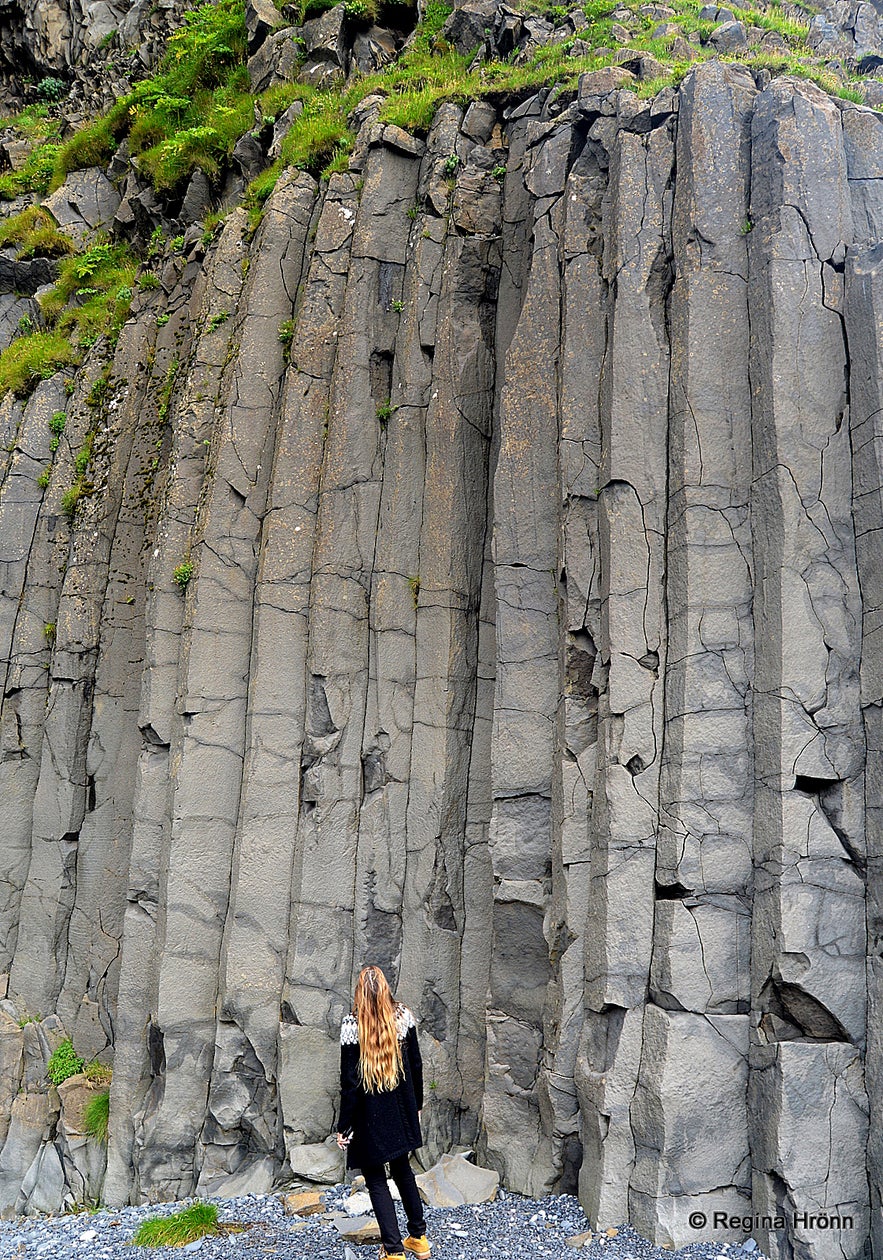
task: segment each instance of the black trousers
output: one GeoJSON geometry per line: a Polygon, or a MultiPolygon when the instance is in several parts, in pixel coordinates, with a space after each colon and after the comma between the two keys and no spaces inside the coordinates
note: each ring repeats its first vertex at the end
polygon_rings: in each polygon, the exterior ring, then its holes
{"type": "MultiPolygon", "coordinates": [[[[385,1165],[362,1166],[362,1172],[378,1224],[383,1246],[388,1253],[402,1253],[403,1245],[394,1204],[388,1185],[385,1165]]],[[[390,1175],[400,1192],[410,1235],[416,1237],[424,1236],[426,1228],[422,1203],[408,1156],[405,1154],[389,1162],[390,1175]]]]}

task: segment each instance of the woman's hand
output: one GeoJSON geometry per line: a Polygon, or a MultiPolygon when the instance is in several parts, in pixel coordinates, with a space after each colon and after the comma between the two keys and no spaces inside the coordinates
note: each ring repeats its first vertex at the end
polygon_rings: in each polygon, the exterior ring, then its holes
{"type": "Polygon", "coordinates": [[[338,1132],[336,1136],[337,1144],[341,1150],[345,1150],[349,1144],[351,1139],[350,1137],[345,1137],[342,1133],[338,1132]]]}

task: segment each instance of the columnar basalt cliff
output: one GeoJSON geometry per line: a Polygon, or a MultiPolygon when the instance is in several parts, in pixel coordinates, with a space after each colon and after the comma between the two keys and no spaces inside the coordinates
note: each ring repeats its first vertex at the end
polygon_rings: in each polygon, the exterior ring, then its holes
{"type": "Polygon", "coordinates": [[[366,110],[349,169],[320,184],[304,172],[284,172],[252,237],[244,210],[232,211],[212,243],[191,232],[124,324],[108,376],[96,352],[65,391],[63,372],[0,406],[1,432],[2,868],[0,1083],[4,1105],[0,1198],[19,1212],[92,1194],[111,1204],[269,1185],[316,1157],[335,1120],[338,1027],[364,959],[386,966],[418,1018],[427,1065],[426,1156],[467,1143],[517,1191],[578,1190],[589,1217],[677,1245],[696,1239],[690,1213],[785,1216],[787,1228],[754,1231],[773,1258],[883,1254],[883,968],[881,964],[883,687],[883,117],[803,83],[711,61],[647,99],[623,69],[584,75],[577,96],[544,90],[515,106],[443,104],[424,143],[366,110]],[[45,1054],[64,1036],[113,1067],[106,1170],[43,1078],[45,1054]],[[69,518],[60,501],[88,433],[93,487],[69,518]],[[49,488],[38,485],[59,407],[68,413],[49,488]]]}

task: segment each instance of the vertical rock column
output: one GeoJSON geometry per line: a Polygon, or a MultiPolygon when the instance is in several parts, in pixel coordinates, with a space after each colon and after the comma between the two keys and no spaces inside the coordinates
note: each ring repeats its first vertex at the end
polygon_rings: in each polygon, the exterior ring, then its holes
{"type": "Polygon", "coordinates": [[[639,1150],[630,1196],[634,1226],[665,1245],[681,1246],[698,1236],[687,1224],[691,1211],[745,1213],[751,1204],[747,1109],[752,773],[749,685],[752,671],[751,566],[748,510],[751,464],[746,235],[751,111],[756,91],[749,71],[714,63],[687,78],[680,93],[676,183],[672,231],[675,269],[669,316],[672,362],[670,407],[666,595],[668,628],[653,953],[640,1075],[632,1115],[639,1150]],[[679,1141],[686,1120],[691,1139],[679,1141]]]}
{"type": "Polygon", "coordinates": [[[499,405],[499,450],[494,477],[493,533],[496,597],[496,684],[492,748],[493,804],[489,840],[494,877],[494,909],[487,1025],[487,1080],[481,1115],[489,1156],[506,1181],[533,1195],[549,1191],[556,1176],[549,1135],[542,1130],[537,1080],[542,1057],[543,1016],[551,967],[545,929],[551,889],[551,799],[558,689],[558,611],[557,571],[558,428],[557,397],[560,318],[559,199],[565,183],[572,136],[569,119],[554,123],[528,120],[522,178],[534,201],[530,262],[520,314],[505,355],[499,405]]]}
{"type": "MultiPolygon", "coordinates": [[[[266,517],[261,534],[250,667],[245,762],[220,968],[217,1029],[198,1190],[211,1193],[218,1178],[236,1172],[247,1159],[249,1176],[271,1177],[282,1151],[282,1123],[277,1094],[280,1004],[287,951],[292,869],[299,799],[300,741],[304,723],[306,628],[315,506],[322,451],[328,376],[336,347],[325,318],[312,319],[315,293],[311,290],[307,318],[299,308],[296,334],[290,341],[294,369],[288,372],[279,408],[266,517]]],[[[311,218],[318,217],[315,180],[305,174],[294,175],[281,207],[292,231],[292,253],[283,275],[288,316],[294,312],[301,266],[297,252],[305,247],[311,218]]],[[[326,220],[350,226],[353,180],[340,178],[328,192],[326,220]]],[[[317,258],[305,284],[305,294],[317,268],[327,280],[326,256],[317,239],[317,258]]],[[[307,1056],[326,1067],[321,1041],[310,1046],[307,1056]]],[[[278,341],[288,327],[284,320],[265,335],[278,341]]],[[[333,303],[333,292],[323,286],[323,297],[333,303]]],[[[324,1132],[330,1128],[331,1117],[326,1114],[324,1132]]]]}
{"type": "Polygon", "coordinates": [[[59,517],[57,502],[61,492],[57,475],[48,492],[41,491],[36,482],[42,466],[50,457],[48,419],[66,404],[58,379],[39,385],[25,407],[10,394],[3,402],[4,446],[12,446],[0,484],[0,527],[4,545],[0,561],[0,658],[3,662],[3,691],[0,700],[0,793],[4,810],[0,867],[0,968],[9,971],[19,932],[20,903],[30,864],[34,797],[40,769],[48,687],[51,644],[45,628],[56,626],[59,592],[57,569],[68,540],[67,522],[59,517]]]}
{"type": "Polygon", "coordinates": [[[562,622],[559,633],[559,695],[552,800],[552,907],[550,941],[553,972],[546,1009],[544,1040],[550,1051],[540,1077],[540,1104],[545,1124],[553,1134],[553,1151],[561,1168],[561,1189],[574,1191],[576,1169],[583,1156],[576,1076],[584,1013],[585,932],[590,890],[590,822],[598,753],[598,690],[595,669],[601,639],[598,498],[601,452],[599,384],[606,345],[607,286],[602,274],[601,207],[607,184],[607,153],[596,142],[581,135],[589,123],[578,117],[574,162],[569,172],[560,205],[563,222],[560,239],[562,285],[559,378],[559,496],[561,505],[558,566],[562,622]]]}
{"type": "Polygon", "coordinates": [[[383,477],[385,442],[377,411],[390,401],[390,364],[394,354],[410,221],[406,211],[414,202],[419,166],[414,154],[385,147],[379,135],[367,152],[358,209],[351,200],[345,211],[348,220],[353,214],[351,252],[339,322],[327,333],[338,342],[328,402],[327,427],[319,490],[310,597],[306,719],[301,758],[302,773],[288,958],[283,996],[288,1021],[322,1029],[333,1039],[341,1016],[351,1002],[353,971],[380,942],[372,934],[371,890],[358,885],[364,750],[380,732],[365,732],[369,682],[370,596],[383,477]]]}
{"type": "Polygon", "coordinates": [[[580,1051],[579,1083],[585,1155],[579,1186],[590,1215],[606,1223],[631,1218],[628,1190],[636,1156],[636,1139],[650,1136],[630,1111],[638,1079],[652,940],[657,812],[663,724],[661,679],[664,672],[663,582],[666,510],[667,428],[669,373],[666,310],[670,270],[671,175],[674,156],[673,127],[668,121],[644,134],[624,129],[634,115],[634,97],[620,92],[618,128],[603,119],[596,129],[610,151],[609,189],[605,199],[603,272],[609,291],[607,345],[600,387],[602,450],[599,499],[600,640],[594,674],[598,691],[598,760],[591,818],[591,888],[586,935],[585,1023],[580,1051]]]}
{"type": "Polygon", "coordinates": [[[876,1255],[883,1250],[883,1049],[883,568],[880,563],[880,539],[883,535],[883,244],[849,250],[846,267],[845,301],[850,363],[850,422],[852,449],[853,501],[858,569],[863,603],[861,659],[861,704],[866,739],[865,794],[867,848],[868,1018],[866,1078],[870,1107],[868,1155],[872,1244],[876,1255]]]}
{"type": "MultiPolygon", "coordinates": [[[[500,266],[500,188],[491,173],[491,152],[456,135],[461,111],[448,106],[431,136],[424,172],[438,178],[447,158],[438,142],[449,128],[464,159],[450,195],[451,227],[436,218],[418,258],[426,269],[435,261],[422,326],[426,331],[422,382],[426,399],[424,488],[419,525],[419,591],[416,595],[416,678],[410,779],[408,787],[403,959],[430,1047],[429,1062],[434,1089],[428,1115],[432,1147],[444,1150],[461,1140],[460,1115],[480,1100],[464,1069],[463,1053],[474,1066],[484,1048],[476,1010],[464,1009],[463,979],[486,978],[481,959],[464,954],[463,935],[472,897],[471,881],[475,867],[466,854],[466,822],[475,715],[479,616],[487,515],[495,369],[492,332],[500,266]]],[[[390,563],[393,542],[383,526],[381,538],[390,563]]],[[[396,359],[397,391],[404,376],[396,359]]]]}
{"type": "Polygon", "coordinates": [[[286,178],[281,181],[267,205],[244,292],[237,347],[220,404],[214,471],[199,519],[196,569],[188,595],[189,624],[185,630],[177,729],[172,732],[172,801],[168,869],[162,896],[166,910],[157,1004],[157,1022],[162,1039],[165,1069],[161,1102],[146,1122],[140,1172],[141,1187],[156,1198],[177,1198],[191,1192],[199,1172],[197,1136],[203,1124],[215,1044],[221,942],[228,901],[245,743],[247,685],[253,634],[253,595],[260,535],[273,454],[277,400],[284,366],[278,328],[289,313],[299,280],[309,216],[309,197],[286,178]]]}
{"type": "MultiPolygon", "coordinates": [[[[64,432],[64,459],[56,459],[54,494],[58,493],[59,479],[65,475],[74,481],[74,461],[86,451],[88,471],[96,490],[94,497],[83,495],[76,505],[77,528],[72,533],[57,614],[39,777],[34,796],[31,857],[21,902],[19,932],[10,975],[10,991],[22,997],[29,1009],[44,1013],[54,1010],[61,994],[70,940],[70,928],[80,864],[88,861],[79,854],[80,831],[91,800],[87,782],[87,753],[92,725],[96,672],[103,627],[101,613],[109,577],[110,555],[118,521],[122,488],[133,440],[133,425],[126,426],[107,406],[126,386],[94,363],[88,376],[89,390],[74,401],[64,432]]],[[[135,326],[128,331],[123,343],[140,347],[135,357],[142,358],[144,338],[135,326]]],[[[122,899],[122,882],[116,882],[117,896],[122,899]]]]}
{"type": "MultiPolygon", "coordinates": [[[[164,420],[147,406],[150,376],[138,370],[154,350],[155,324],[145,319],[130,321],[121,332],[102,417],[111,435],[104,485],[99,485],[105,517],[113,519],[115,527],[103,526],[112,541],[108,556],[108,576],[102,606],[96,613],[100,628],[85,769],[85,813],[77,848],[76,885],[68,930],[68,948],[63,985],[55,1008],[81,1056],[112,1054],[119,974],[119,960],[130,865],[135,773],[141,747],[138,719],[145,640],[146,577],[149,554],[147,538],[154,523],[153,492],[164,439],[164,420]]],[[[192,282],[198,264],[190,263],[189,278],[192,282]]],[[[179,288],[178,304],[186,304],[185,296],[179,288]]]]}
{"type": "Polygon", "coordinates": [[[159,963],[164,935],[163,873],[168,861],[170,794],[170,750],[173,733],[185,599],[170,574],[190,553],[193,528],[211,449],[219,395],[235,324],[231,317],[242,289],[245,256],[244,216],[230,216],[191,292],[187,306],[177,311],[166,328],[170,338],[157,346],[152,369],[152,416],[164,406],[170,430],[166,477],[157,496],[158,518],[147,574],[145,657],[141,678],[141,702],[138,720],[142,746],[135,771],[131,844],[115,1026],[107,1170],[102,1193],[109,1205],[140,1198],[139,1163],[144,1137],[144,1119],[155,1109],[163,1088],[164,1059],[161,1033],[156,1023],[159,963]],[[191,328],[199,329],[187,364],[177,363],[177,338],[186,336],[191,328]]]}
{"type": "Polygon", "coordinates": [[[791,1248],[811,1246],[819,1257],[859,1256],[869,1226],[865,1162],[868,1127],[863,1075],[866,952],[862,772],[863,749],[858,670],[861,642],[861,610],[852,525],[847,364],[842,316],[842,271],[852,226],[839,108],[815,86],[778,79],[758,97],[753,118],[749,299],[751,304],[754,476],[751,508],[755,565],[755,891],[752,936],[753,1029],[749,1100],[755,1210],[796,1218],[793,1236],[770,1230],[761,1240],[771,1256],[791,1256],[791,1248]],[[812,1213],[851,1215],[853,1229],[813,1229],[812,1213]]]}

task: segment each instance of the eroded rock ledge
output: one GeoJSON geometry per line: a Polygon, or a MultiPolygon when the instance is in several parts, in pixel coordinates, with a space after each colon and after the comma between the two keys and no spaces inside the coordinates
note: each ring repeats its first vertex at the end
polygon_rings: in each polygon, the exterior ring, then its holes
{"type": "MultiPolygon", "coordinates": [[[[51,1014],[83,1053],[114,1064],[104,1199],[108,1203],[219,1191],[254,1165],[268,1178],[332,1129],[339,1021],[365,957],[389,967],[421,1025],[431,1092],[428,1155],[467,1142],[518,1191],[575,1187],[594,1223],[629,1221],[659,1242],[690,1242],[689,1212],[851,1214],[853,1228],[759,1234],[772,1256],[859,1257],[871,1230],[881,1255],[880,851],[883,648],[879,624],[883,343],[883,117],[790,79],[759,88],[747,69],[710,62],[650,101],[618,87],[615,70],[584,78],[574,102],[545,91],[505,116],[486,106],[442,106],[424,146],[366,120],[351,169],[320,188],[304,173],[281,178],[254,240],[236,211],[207,251],[195,234],[124,329],[105,388],[88,362],[66,402],[60,375],[0,409],[6,452],[0,489],[2,700],[0,956],[15,1014],[51,1014]],[[69,526],[59,499],[90,431],[95,485],[69,526]],[[69,415],[49,490],[37,485],[59,406],[69,415]]],[[[16,1036],[10,1011],[3,1068],[15,1127],[40,1085],[16,1036]]],[[[15,1202],[28,1168],[0,1155],[7,1204],[15,1202]]],[[[40,1150],[57,1139],[48,1104],[40,1150]]]]}

